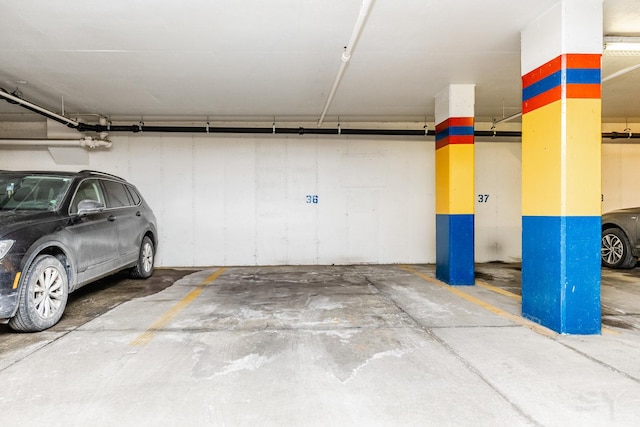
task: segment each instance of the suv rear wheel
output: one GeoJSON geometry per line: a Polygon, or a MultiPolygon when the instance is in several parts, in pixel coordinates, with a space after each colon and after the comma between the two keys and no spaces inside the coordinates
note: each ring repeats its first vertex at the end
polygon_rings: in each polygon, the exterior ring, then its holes
{"type": "Polygon", "coordinates": [[[602,265],[612,268],[633,268],[637,263],[637,258],[632,253],[632,249],[629,240],[623,231],[618,228],[609,228],[602,231],[601,244],[601,255],[602,265]]]}
{"type": "Polygon", "coordinates": [[[49,255],[39,255],[28,269],[20,293],[20,298],[17,313],[9,322],[10,327],[16,331],[29,332],[41,331],[55,325],[61,317],[65,309],[68,297],[68,279],[66,270],[59,258],[49,255]]]}
{"type": "Polygon", "coordinates": [[[153,243],[149,237],[145,236],[142,241],[136,266],[131,269],[130,274],[133,278],[140,279],[145,279],[151,276],[153,272],[154,264],[155,249],[153,243]]]}

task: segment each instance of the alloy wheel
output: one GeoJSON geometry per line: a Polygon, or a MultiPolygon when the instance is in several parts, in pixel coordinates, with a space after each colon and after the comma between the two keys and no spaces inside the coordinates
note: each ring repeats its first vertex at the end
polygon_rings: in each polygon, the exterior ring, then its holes
{"type": "Polygon", "coordinates": [[[620,261],[623,256],[624,247],[623,243],[620,238],[612,234],[607,234],[602,237],[601,255],[603,260],[609,264],[615,264],[620,261]]]}
{"type": "Polygon", "coordinates": [[[55,316],[63,305],[64,293],[64,281],[59,271],[53,267],[48,267],[38,276],[33,288],[32,298],[34,307],[39,315],[44,319],[55,316]]]}

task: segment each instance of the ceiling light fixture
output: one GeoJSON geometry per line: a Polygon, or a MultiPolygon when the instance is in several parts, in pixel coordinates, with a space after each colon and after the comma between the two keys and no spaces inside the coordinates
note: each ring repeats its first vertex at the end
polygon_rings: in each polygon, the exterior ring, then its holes
{"type": "Polygon", "coordinates": [[[617,55],[640,56],[640,37],[614,36],[604,36],[604,54],[609,55],[617,55]]]}

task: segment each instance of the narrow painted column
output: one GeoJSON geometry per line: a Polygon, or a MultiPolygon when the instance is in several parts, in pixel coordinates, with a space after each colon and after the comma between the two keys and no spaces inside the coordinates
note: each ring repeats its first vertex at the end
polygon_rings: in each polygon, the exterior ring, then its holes
{"type": "Polygon", "coordinates": [[[474,285],[474,258],[474,108],[475,96],[474,85],[449,85],[435,97],[436,141],[435,161],[436,165],[436,278],[451,285],[474,285]]]}
{"type": "Polygon", "coordinates": [[[601,96],[602,0],[563,0],[526,27],[522,34],[522,81],[523,87],[522,152],[522,311],[524,316],[560,333],[575,334],[598,334],[601,328],[600,291],[601,177],[601,96]]]}

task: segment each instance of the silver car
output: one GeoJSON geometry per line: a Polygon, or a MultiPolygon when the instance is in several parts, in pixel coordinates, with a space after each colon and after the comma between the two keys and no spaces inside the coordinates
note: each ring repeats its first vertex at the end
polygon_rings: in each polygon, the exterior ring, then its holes
{"type": "Polygon", "coordinates": [[[614,268],[632,268],[636,266],[640,252],[640,243],[639,239],[640,233],[638,219],[640,216],[640,207],[621,209],[608,212],[602,215],[601,257],[603,266],[614,268]]]}

